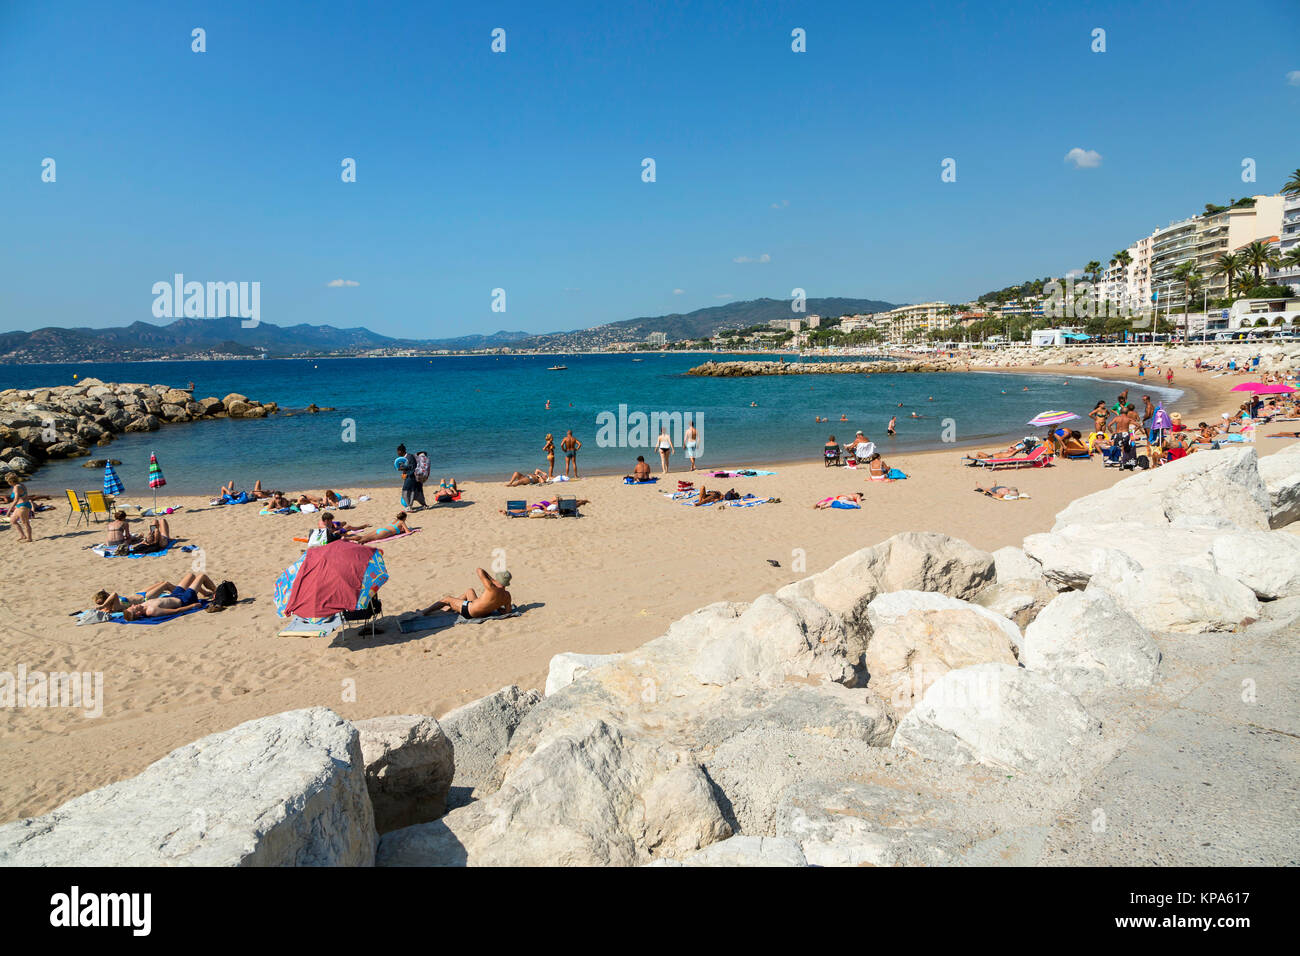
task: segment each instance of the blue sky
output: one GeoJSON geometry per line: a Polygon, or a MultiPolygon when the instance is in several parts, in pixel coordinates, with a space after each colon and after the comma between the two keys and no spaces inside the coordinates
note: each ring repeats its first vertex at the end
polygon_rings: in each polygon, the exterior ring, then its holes
{"type": "Polygon", "coordinates": [[[1023,279],[1073,270],[1213,201],[1277,189],[1300,157],[1300,51],[1300,2],[1010,2],[567,4],[563,14],[537,4],[301,3],[0,4],[0,330],[153,321],[151,285],[180,271],[195,281],[260,281],[262,321],[368,327],[393,336],[438,337],[508,328],[541,333],[806,289],[809,295],[861,296],[892,301],[958,300],[1023,279]],[[1075,147],[1100,153],[1100,166],[1078,169],[1064,158],[1075,147]],[[1242,158],[1256,159],[1258,183],[1240,181],[1242,158]],[[357,183],[340,181],[342,158],[356,158],[357,183]],[[957,182],[940,182],[943,158],[957,159],[957,182]],[[807,53],[791,52],[793,28],[807,30],[807,53]],[[506,289],[506,314],[491,312],[491,290],[506,289]],[[493,28],[506,29],[506,53],[490,52],[493,28]],[[206,30],[207,52],[191,52],[192,28],[206,30]],[[655,158],[657,182],[641,181],[642,158],[655,158]],[[1091,52],[1093,28],[1106,29],[1106,53],[1091,52]],[[57,182],[41,182],[43,158],[56,160],[57,182]]]}

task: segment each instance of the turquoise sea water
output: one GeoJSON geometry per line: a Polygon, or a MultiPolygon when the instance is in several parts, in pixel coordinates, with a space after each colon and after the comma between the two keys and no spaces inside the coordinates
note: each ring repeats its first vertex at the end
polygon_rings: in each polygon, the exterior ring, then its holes
{"type": "MultiPolygon", "coordinates": [[[[830,433],[843,442],[861,428],[885,453],[941,446],[945,418],[958,445],[1040,432],[1023,424],[1045,409],[1067,409],[1083,416],[1100,397],[1112,402],[1122,385],[1060,374],[931,373],[703,378],[683,374],[706,357],[678,354],[644,354],[639,362],[629,355],[512,356],[0,366],[0,388],[71,384],[75,376],[183,387],[192,380],[198,397],[236,392],[289,409],[313,403],[337,408],[337,412],[251,420],[220,420],[167,426],[155,433],[123,436],[94,454],[123,460],[119,471],[130,498],[146,497],[149,452],[156,451],[172,494],[212,494],[226,481],[295,490],[398,484],[393,462],[397,443],[430,453],[434,477],[504,480],[512,471],[547,467],[541,448],[549,431],[558,443],[569,427],[583,443],[578,465],[586,472],[628,472],[639,453],[658,470],[650,433],[645,447],[601,446],[600,437],[637,440],[635,413],[693,414],[700,424],[702,467],[820,459],[820,448],[830,433]],[[897,438],[884,435],[890,415],[898,415],[897,438]],[[611,418],[616,424],[600,436],[600,424],[611,418]],[[627,407],[621,418],[632,427],[619,430],[620,406],[627,407]],[[566,371],[547,371],[556,363],[569,366],[566,371]]],[[[52,463],[39,471],[34,488],[98,488],[100,477],[72,461],[52,463]]],[[[1133,379],[1132,399],[1147,394],[1173,408],[1179,392],[1133,379]]],[[[681,437],[674,435],[673,468],[683,465],[681,437]]]]}

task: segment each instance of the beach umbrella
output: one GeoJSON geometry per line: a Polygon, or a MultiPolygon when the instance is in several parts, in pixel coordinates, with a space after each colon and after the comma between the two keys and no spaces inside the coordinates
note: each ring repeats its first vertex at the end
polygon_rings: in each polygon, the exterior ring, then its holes
{"type": "Polygon", "coordinates": [[[1172,428],[1172,421],[1162,405],[1157,407],[1152,420],[1152,430],[1164,430],[1172,428]]]}
{"type": "Polygon", "coordinates": [[[344,539],[309,549],[279,576],[275,584],[273,598],[277,613],[284,617],[326,618],[342,611],[362,610],[369,604],[372,593],[389,580],[382,553],[376,549],[344,539]]]}
{"type": "Polygon", "coordinates": [[[1049,426],[1059,424],[1080,418],[1076,414],[1066,411],[1050,410],[1042,412],[1029,421],[1026,425],[1033,426],[1049,426]]]}
{"type": "Polygon", "coordinates": [[[157,510],[157,489],[166,485],[166,481],[160,466],[157,461],[156,454],[151,452],[149,468],[149,485],[154,491],[154,510],[157,510]]]}
{"type": "Polygon", "coordinates": [[[1232,388],[1232,391],[1247,391],[1256,394],[1294,394],[1298,389],[1279,383],[1240,383],[1232,388]]]}
{"type": "Polygon", "coordinates": [[[106,463],[103,481],[103,490],[105,495],[114,498],[120,495],[124,492],[124,487],[110,460],[106,463]]]}

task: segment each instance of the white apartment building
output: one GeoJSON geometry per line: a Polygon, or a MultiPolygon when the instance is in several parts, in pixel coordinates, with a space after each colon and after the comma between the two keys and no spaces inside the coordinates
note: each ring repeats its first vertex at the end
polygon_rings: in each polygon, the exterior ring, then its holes
{"type": "Polygon", "coordinates": [[[667,334],[660,331],[648,333],[645,340],[649,345],[657,347],[664,347],[667,343],[667,334]]]}
{"type": "Polygon", "coordinates": [[[801,330],[802,324],[801,319],[774,319],[768,321],[768,327],[782,331],[789,331],[797,333],[801,330]]]}
{"type": "MultiPolygon", "coordinates": [[[[1279,236],[1279,255],[1283,257],[1300,247],[1300,194],[1284,198],[1279,236]]],[[[1268,276],[1271,283],[1289,285],[1294,293],[1300,293],[1300,267],[1295,266],[1285,267],[1278,269],[1270,269],[1268,276]]]]}
{"type": "Polygon", "coordinates": [[[887,327],[887,336],[892,341],[899,341],[916,332],[923,332],[936,328],[943,328],[950,324],[948,313],[949,304],[944,302],[930,302],[904,306],[873,316],[877,321],[877,326],[884,331],[887,327]]]}
{"type": "Polygon", "coordinates": [[[1280,234],[1282,222],[1283,196],[1257,195],[1253,207],[1236,207],[1207,215],[1199,215],[1175,222],[1152,233],[1151,287],[1159,296],[1158,307],[1176,311],[1182,309],[1185,292],[1182,283],[1175,275],[1175,270],[1184,262],[1193,261],[1202,277],[1202,300],[1227,295],[1226,275],[1215,274],[1217,256],[1230,252],[1237,252],[1255,240],[1267,240],[1280,234]]]}

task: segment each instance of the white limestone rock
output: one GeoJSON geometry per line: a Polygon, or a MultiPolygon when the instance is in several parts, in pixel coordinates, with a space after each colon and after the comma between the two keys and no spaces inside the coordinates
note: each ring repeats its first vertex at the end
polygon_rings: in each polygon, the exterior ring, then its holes
{"type": "Polygon", "coordinates": [[[328,708],[315,707],[252,720],[177,749],[132,778],[83,794],[49,813],[0,827],[0,865],[81,867],[150,866],[370,866],[374,860],[377,839],[357,730],[328,708]]]}
{"type": "Polygon", "coordinates": [[[1150,635],[1134,617],[1123,610],[1108,592],[1098,589],[1065,592],[1055,598],[1026,629],[1021,649],[1021,661],[1029,671],[1040,671],[1071,693],[1082,694],[1110,686],[1141,687],[1153,684],[1162,655],[1150,635]]]}
{"type": "Polygon", "coordinates": [[[620,660],[623,654],[609,654],[603,655],[566,652],[551,657],[544,695],[549,697],[595,668],[620,660]]]}
{"type": "Polygon", "coordinates": [[[445,812],[447,795],[454,776],[453,745],[434,718],[423,715],[395,715],[368,719],[354,722],[359,734],[367,785],[374,811],[376,829],[381,833],[435,819],[445,812]]]}

